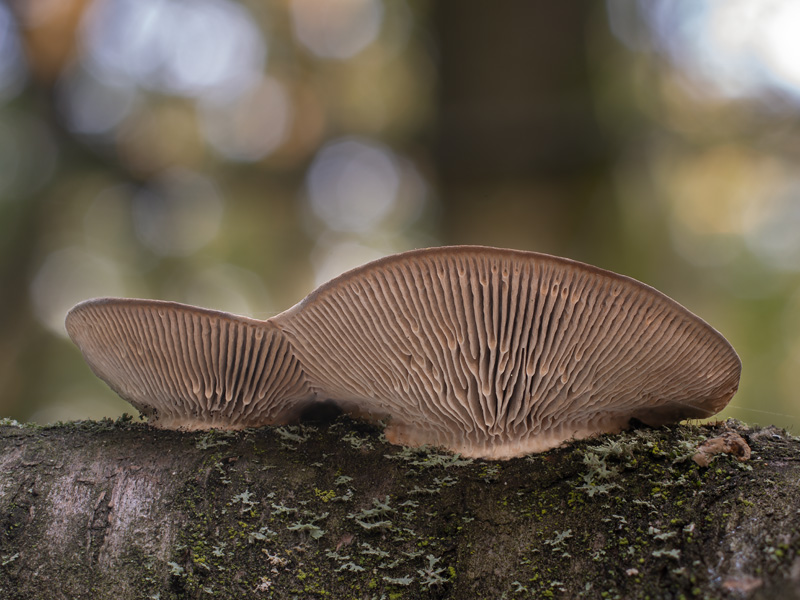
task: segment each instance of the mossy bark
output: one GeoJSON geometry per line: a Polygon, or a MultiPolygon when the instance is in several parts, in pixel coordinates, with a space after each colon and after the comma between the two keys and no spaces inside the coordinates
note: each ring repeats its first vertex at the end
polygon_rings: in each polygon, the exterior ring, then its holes
{"type": "Polygon", "coordinates": [[[78,422],[43,428],[6,424],[0,427],[0,597],[5,599],[54,598],[86,599],[279,598],[392,599],[401,598],[800,598],[800,441],[774,428],[752,429],[737,423],[638,430],[575,443],[550,452],[502,462],[464,460],[444,452],[411,450],[386,444],[378,429],[342,418],[330,425],[270,428],[235,433],[162,431],[132,422],[78,422]],[[753,456],[746,463],[721,454],[705,469],[690,459],[699,444],[727,429],[738,431],[750,444],[753,456]]]}

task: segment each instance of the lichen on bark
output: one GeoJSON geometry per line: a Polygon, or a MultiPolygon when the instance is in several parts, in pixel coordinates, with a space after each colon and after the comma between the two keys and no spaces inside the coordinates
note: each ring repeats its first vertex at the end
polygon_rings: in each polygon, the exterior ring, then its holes
{"type": "Polygon", "coordinates": [[[800,507],[797,503],[800,441],[774,428],[751,428],[735,422],[642,429],[573,443],[552,451],[500,462],[465,459],[436,449],[409,449],[387,444],[378,428],[341,417],[333,423],[235,432],[178,432],[153,429],[130,420],[70,423],[47,427],[0,425],[0,597],[127,598],[183,599],[212,597],[377,599],[420,598],[800,598],[800,507]],[[725,431],[737,431],[753,449],[747,463],[722,453],[704,469],[691,459],[700,443],[725,431]]]}

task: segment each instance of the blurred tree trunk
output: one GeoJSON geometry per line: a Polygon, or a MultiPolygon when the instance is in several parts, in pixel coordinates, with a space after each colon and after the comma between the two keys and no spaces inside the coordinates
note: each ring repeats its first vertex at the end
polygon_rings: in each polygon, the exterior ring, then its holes
{"type": "Polygon", "coordinates": [[[504,462],[468,461],[445,453],[404,449],[386,444],[374,428],[342,418],[331,425],[260,429],[232,434],[163,431],[125,422],[77,423],[42,428],[0,425],[0,597],[11,600],[50,598],[54,599],[313,598],[675,598],[800,598],[800,513],[797,506],[800,442],[775,429],[752,430],[737,424],[647,429],[576,443],[555,451],[504,462]],[[719,454],[707,469],[691,461],[698,444],[732,428],[747,439],[754,453],[747,463],[719,454]]]}
{"type": "Polygon", "coordinates": [[[595,114],[587,48],[593,23],[605,16],[595,1],[560,2],[508,0],[498,3],[471,1],[434,3],[434,20],[439,55],[440,81],[436,143],[439,180],[446,218],[442,223],[442,235],[448,243],[477,243],[554,252],[587,259],[588,248],[595,248],[594,263],[602,262],[596,251],[613,252],[616,229],[614,208],[610,195],[609,170],[615,153],[599,129],[595,114]]]}

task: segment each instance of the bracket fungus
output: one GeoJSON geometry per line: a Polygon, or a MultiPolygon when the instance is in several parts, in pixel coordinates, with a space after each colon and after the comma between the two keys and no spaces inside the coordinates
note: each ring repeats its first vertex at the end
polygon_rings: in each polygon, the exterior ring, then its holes
{"type": "Polygon", "coordinates": [[[310,405],[330,400],[355,417],[387,421],[386,437],[395,444],[441,446],[470,457],[508,458],[555,447],[570,439],[620,431],[633,419],[655,426],[688,418],[705,418],[721,410],[737,390],[742,363],[726,338],[678,303],[637,280],[571,260],[537,253],[469,246],[417,250],[390,256],[354,269],[317,288],[297,305],[265,321],[165,301],[103,298],[80,303],[67,314],[66,328],[96,375],[159,427],[190,429],[224,428],[234,429],[292,422],[310,405]]]}

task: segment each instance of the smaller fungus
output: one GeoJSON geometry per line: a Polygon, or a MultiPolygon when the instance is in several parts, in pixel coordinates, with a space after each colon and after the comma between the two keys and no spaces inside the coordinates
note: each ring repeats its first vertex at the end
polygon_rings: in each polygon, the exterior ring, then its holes
{"type": "Polygon", "coordinates": [[[68,313],[65,327],[95,373],[159,427],[189,429],[237,429],[295,422],[308,407],[329,401],[352,415],[388,422],[386,436],[393,444],[442,446],[467,457],[508,458],[555,447],[568,440],[623,430],[634,419],[653,426],[691,418],[705,418],[721,410],[737,390],[742,363],[725,337],[678,303],[637,280],[574,261],[538,253],[473,246],[422,249],[390,256],[352,270],[319,287],[294,307],[265,321],[170,302],[105,298],[80,303],[68,313]]]}
{"type": "Polygon", "coordinates": [[[709,439],[702,443],[692,458],[700,467],[707,467],[713,458],[718,454],[724,453],[733,455],[736,460],[742,462],[749,460],[751,453],[751,449],[745,440],[737,433],[733,431],[726,431],[723,435],[709,439]]]}
{"type": "Polygon", "coordinates": [[[764,582],[762,578],[744,575],[740,576],[729,577],[722,582],[722,587],[727,591],[743,597],[763,586],[764,582]]]}

